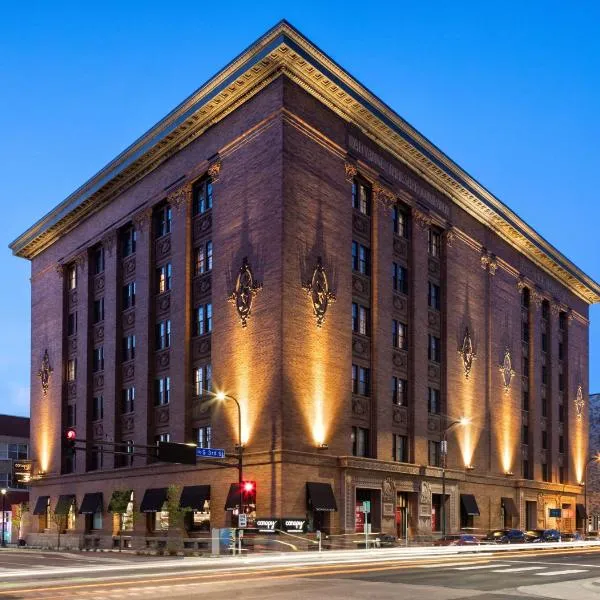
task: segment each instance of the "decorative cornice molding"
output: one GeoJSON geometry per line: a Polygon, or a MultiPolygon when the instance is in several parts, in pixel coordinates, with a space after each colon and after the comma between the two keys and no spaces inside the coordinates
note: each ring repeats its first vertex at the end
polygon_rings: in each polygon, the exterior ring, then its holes
{"type": "Polygon", "coordinates": [[[153,211],[152,207],[146,207],[134,215],[132,220],[133,220],[135,230],[143,234],[150,225],[150,222],[152,217],[153,211]]]}
{"type": "Polygon", "coordinates": [[[112,256],[112,251],[116,244],[117,234],[117,230],[112,230],[107,234],[103,237],[101,242],[104,249],[108,255],[112,256]]]}
{"type": "Polygon", "coordinates": [[[167,198],[169,205],[173,207],[178,213],[182,207],[188,205],[191,200],[192,194],[192,187],[191,183],[186,183],[186,184],[178,188],[169,194],[167,198]]]}
{"type": "Polygon", "coordinates": [[[431,225],[431,217],[427,214],[416,208],[412,208],[412,218],[419,228],[424,231],[428,229],[431,225]]]}
{"type": "Polygon", "coordinates": [[[390,212],[396,203],[397,201],[397,197],[393,191],[387,187],[382,185],[378,182],[375,182],[372,187],[373,192],[373,196],[376,201],[382,204],[386,212],[390,212]]]}

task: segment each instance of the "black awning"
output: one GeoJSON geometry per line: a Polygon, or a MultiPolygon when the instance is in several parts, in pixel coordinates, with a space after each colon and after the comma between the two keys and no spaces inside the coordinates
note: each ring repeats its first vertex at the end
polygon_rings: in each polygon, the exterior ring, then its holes
{"type": "Polygon", "coordinates": [[[167,499],[167,488],[152,488],[146,490],[143,497],[140,507],[140,512],[159,512],[162,510],[163,506],[167,499]]]}
{"type": "Polygon", "coordinates": [[[48,496],[39,496],[36,502],[35,507],[32,514],[37,515],[46,514],[48,506],[50,497],[48,496]]]}
{"type": "Polygon", "coordinates": [[[185,486],[182,491],[179,504],[180,508],[185,508],[192,509],[196,511],[204,511],[205,502],[210,500],[210,485],[199,485],[197,486],[185,486]]]}
{"type": "Polygon", "coordinates": [[[513,498],[507,497],[501,497],[501,504],[504,509],[506,516],[511,517],[519,517],[519,512],[515,502],[513,498]]]}
{"type": "Polygon", "coordinates": [[[84,496],[79,509],[79,514],[88,514],[103,513],[103,495],[100,491],[96,493],[86,493],[84,496]]]}
{"type": "Polygon", "coordinates": [[[331,484],[327,483],[311,482],[306,482],[307,504],[308,510],[330,512],[337,511],[337,505],[331,484]]]}
{"type": "Polygon", "coordinates": [[[576,517],[579,519],[586,519],[587,517],[585,506],[585,505],[581,504],[577,503],[579,504],[576,504],[576,517]]]}
{"type": "Polygon", "coordinates": [[[225,510],[232,510],[240,506],[241,506],[239,487],[239,483],[232,483],[229,490],[225,506],[225,510]]]}
{"type": "Polygon", "coordinates": [[[469,516],[479,516],[480,512],[474,495],[470,494],[460,494],[461,507],[465,514],[469,516]]]}
{"type": "Polygon", "coordinates": [[[68,495],[60,495],[54,511],[55,514],[63,515],[67,515],[69,513],[70,509],[75,503],[76,498],[75,495],[70,494],[68,495]]]}
{"type": "Polygon", "coordinates": [[[108,506],[107,510],[110,514],[115,512],[115,506],[120,506],[125,498],[127,499],[127,503],[131,500],[132,490],[115,490],[112,494],[108,506]]]}

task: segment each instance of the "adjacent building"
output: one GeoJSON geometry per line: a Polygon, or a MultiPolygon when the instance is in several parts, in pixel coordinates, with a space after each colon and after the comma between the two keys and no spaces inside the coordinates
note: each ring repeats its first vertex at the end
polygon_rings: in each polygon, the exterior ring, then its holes
{"type": "Polygon", "coordinates": [[[369,528],[401,536],[429,536],[442,530],[485,530],[499,526],[583,528],[582,482],[588,447],[588,306],[600,300],[600,287],[497,198],[290,25],[282,21],[10,245],[15,255],[31,260],[32,312],[31,400],[32,454],[36,467],[32,496],[32,541],[51,531],[50,514],[65,513],[67,531],[77,536],[93,533],[106,545],[122,527],[139,543],[165,535],[167,487],[177,485],[189,509],[185,525],[188,534],[236,522],[238,415],[235,402],[214,400],[210,392],[223,391],[239,401],[245,478],[256,483],[256,499],[244,507],[252,523],[261,518],[305,520],[308,530],[325,529],[334,534],[365,531],[364,502],[370,502],[369,528]],[[160,440],[224,449],[234,457],[229,468],[203,460],[195,467],[154,462],[151,449],[160,440]],[[114,491],[125,491],[144,518],[121,521],[114,516],[114,491]],[[64,432],[69,427],[87,442],[87,450],[65,451],[64,432]]]}

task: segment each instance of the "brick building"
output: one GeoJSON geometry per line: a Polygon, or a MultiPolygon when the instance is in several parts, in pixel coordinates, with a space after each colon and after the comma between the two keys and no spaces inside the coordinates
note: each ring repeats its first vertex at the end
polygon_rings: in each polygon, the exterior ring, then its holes
{"type": "Polygon", "coordinates": [[[306,517],[310,527],[340,532],[361,531],[364,526],[355,506],[371,501],[371,529],[402,535],[427,535],[440,530],[443,497],[448,531],[506,525],[576,527],[582,501],[580,482],[587,450],[588,306],[600,299],[600,287],[450,159],[286,22],[277,25],[12,244],[13,253],[32,262],[32,450],[40,470],[32,492],[35,511],[32,540],[49,529],[48,512],[58,505],[70,513],[69,528],[76,535],[93,530],[109,539],[116,527],[108,506],[114,490],[133,490],[133,502],[148,514],[133,525],[136,538],[160,535],[166,521],[161,511],[165,488],[173,483],[201,497],[191,522],[222,526],[232,520],[230,485],[238,480],[235,468],[170,465],[126,454],[161,439],[224,448],[232,454],[238,437],[235,403],[206,402],[206,389],[223,390],[241,402],[245,478],[258,482],[254,517],[306,517]],[[61,454],[61,436],[70,425],[91,443],[74,461],[61,454]],[[93,441],[116,441],[125,454],[102,453],[93,441]],[[442,490],[443,437],[449,441],[444,496],[442,490]],[[549,518],[549,508],[562,508],[561,519],[549,518]]]}
{"type": "MultiPolygon", "coordinates": [[[[587,478],[584,477],[587,488],[588,498],[588,508],[589,528],[596,531],[600,530],[600,463],[593,461],[588,466],[587,478]]],[[[591,460],[600,454],[600,394],[590,394],[589,399],[589,459],[591,460]]]]}

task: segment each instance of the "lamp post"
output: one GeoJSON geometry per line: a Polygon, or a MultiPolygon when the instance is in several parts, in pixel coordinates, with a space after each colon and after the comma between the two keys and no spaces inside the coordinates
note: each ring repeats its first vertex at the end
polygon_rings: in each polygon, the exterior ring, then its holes
{"type": "Polygon", "coordinates": [[[447,435],[455,426],[464,426],[470,423],[470,419],[462,416],[461,418],[452,422],[443,429],[441,435],[442,438],[440,446],[440,451],[442,467],[442,497],[441,508],[442,530],[442,537],[445,537],[446,533],[446,498],[445,500],[446,492],[446,459],[448,451],[447,442],[447,435]]]}
{"type": "Polygon", "coordinates": [[[0,491],[2,498],[2,534],[1,547],[6,547],[5,534],[5,525],[6,511],[5,513],[6,495],[7,491],[4,487],[0,491]]]}
{"type": "Polygon", "coordinates": [[[588,530],[588,469],[591,464],[600,462],[600,452],[594,456],[588,459],[586,462],[584,470],[584,503],[585,513],[584,532],[587,536],[588,530]]]}

